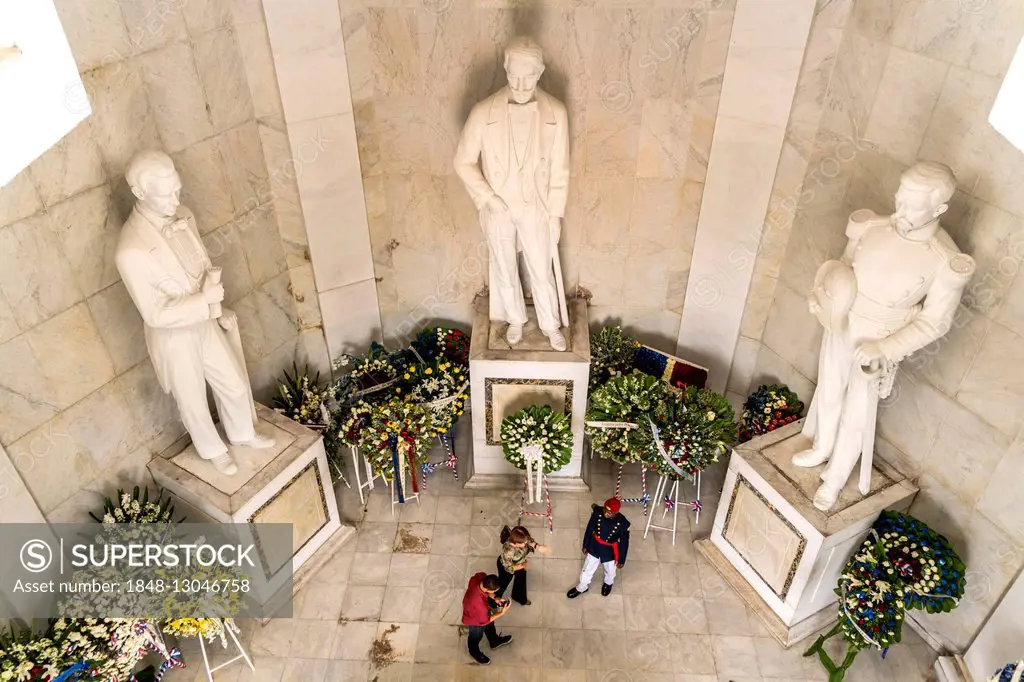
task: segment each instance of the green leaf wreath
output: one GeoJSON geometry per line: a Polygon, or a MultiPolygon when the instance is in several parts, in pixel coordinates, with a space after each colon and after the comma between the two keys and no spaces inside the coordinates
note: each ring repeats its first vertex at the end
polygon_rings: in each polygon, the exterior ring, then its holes
{"type": "Polygon", "coordinates": [[[502,419],[500,434],[504,455],[508,462],[524,471],[526,467],[521,448],[536,444],[542,447],[544,473],[556,472],[570,462],[572,452],[573,440],[569,415],[555,411],[549,405],[532,405],[502,419]]]}
{"type": "Polygon", "coordinates": [[[620,326],[608,326],[601,329],[591,340],[591,359],[589,383],[589,392],[593,392],[613,377],[626,375],[632,372],[634,358],[640,344],[636,339],[624,333],[620,326]]]}
{"type": "MultiPolygon", "coordinates": [[[[738,438],[734,411],[725,397],[711,390],[691,386],[681,390],[670,390],[653,411],[652,420],[659,430],[659,437],[666,452],[674,464],[685,472],[687,478],[705,469],[727,452],[727,446],[738,438]]],[[[678,472],[667,462],[653,439],[645,461],[660,474],[675,479],[681,478],[678,472]]]]}
{"type": "Polygon", "coordinates": [[[621,464],[641,462],[648,454],[652,439],[647,417],[662,401],[669,389],[660,379],[638,372],[626,375],[614,377],[590,395],[590,405],[586,417],[586,434],[590,437],[591,446],[598,455],[621,464]],[[621,422],[636,425],[632,428],[626,428],[592,425],[591,422],[621,422]]]}
{"type": "Polygon", "coordinates": [[[883,656],[892,645],[900,642],[906,610],[920,609],[933,613],[947,612],[956,607],[966,589],[966,567],[947,539],[914,517],[896,511],[883,511],[859,549],[851,558],[840,577],[835,591],[839,599],[839,618],[834,628],[817,639],[804,656],[816,655],[829,674],[829,682],[841,682],[859,652],[870,647],[881,649],[883,656]],[[842,634],[848,648],[842,663],[837,665],[823,648],[827,639],[842,634]]]}

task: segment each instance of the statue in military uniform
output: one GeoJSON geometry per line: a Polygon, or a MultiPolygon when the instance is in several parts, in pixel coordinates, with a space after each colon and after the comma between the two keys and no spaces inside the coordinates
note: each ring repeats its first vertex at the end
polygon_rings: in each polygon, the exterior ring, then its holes
{"type": "Polygon", "coordinates": [[[895,199],[896,213],[885,218],[865,209],[852,213],[846,232],[849,241],[840,263],[831,260],[822,266],[808,303],[825,328],[819,359],[818,382],[803,428],[803,435],[813,439],[812,447],[795,455],[792,463],[807,468],[827,463],[813,502],[819,510],[831,509],[859,460],[863,456],[859,488],[862,494],[868,493],[878,399],[888,397],[900,360],[943,336],[950,328],[962,294],[975,269],[974,260],[961,252],[939,222],[955,190],[955,178],[948,166],[931,162],[919,162],[904,173],[895,199]]]}

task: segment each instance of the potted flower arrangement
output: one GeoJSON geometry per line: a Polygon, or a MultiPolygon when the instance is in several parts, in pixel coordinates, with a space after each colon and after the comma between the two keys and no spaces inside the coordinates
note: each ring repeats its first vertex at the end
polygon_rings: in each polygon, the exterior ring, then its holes
{"type": "Polygon", "coordinates": [[[742,443],[754,437],[767,433],[800,418],[804,406],[796,394],[783,384],[762,385],[745,400],[738,437],[742,443]]]}
{"type": "Polygon", "coordinates": [[[817,655],[829,674],[829,682],[841,682],[860,651],[873,647],[885,654],[890,646],[900,642],[906,611],[920,608],[934,614],[954,609],[966,588],[966,567],[947,539],[912,516],[894,511],[883,511],[859,549],[849,561],[840,578],[835,591],[839,598],[839,616],[837,624],[827,633],[819,637],[804,655],[817,655]],[[825,641],[842,634],[848,649],[843,662],[837,665],[824,649],[825,641]]]}
{"type": "Polygon", "coordinates": [[[273,401],[273,406],[276,411],[311,429],[323,433],[325,452],[330,466],[333,482],[343,479],[344,461],[341,451],[344,442],[335,423],[344,413],[337,408],[330,410],[334,397],[334,385],[321,386],[319,373],[311,377],[308,365],[301,370],[294,363],[292,375],[284,371],[284,380],[279,382],[278,394],[273,401]]]}

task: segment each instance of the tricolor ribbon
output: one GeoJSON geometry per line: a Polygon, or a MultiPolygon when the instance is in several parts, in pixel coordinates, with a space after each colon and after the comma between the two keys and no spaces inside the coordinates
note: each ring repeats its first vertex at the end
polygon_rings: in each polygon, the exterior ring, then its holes
{"type": "Polygon", "coordinates": [[[674,509],[676,503],[674,499],[667,495],[664,497],[664,501],[666,509],[670,510],[674,509]]]}
{"type": "Polygon", "coordinates": [[[523,457],[526,469],[527,489],[527,502],[542,502],[543,462],[543,458],[544,454],[542,445],[536,443],[524,446],[520,450],[523,457]],[[535,486],[533,480],[536,475],[536,484],[535,486]]]}
{"type": "Polygon", "coordinates": [[[390,442],[391,447],[392,461],[394,477],[394,483],[398,498],[398,502],[404,504],[405,500],[404,495],[402,478],[404,474],[404,460],[399,456],[396,438],[392,438],[390,442]]]}
{"type": "Polygon", "coordinates": [[[691,502],[690,501],[690,505],[693,510],[698,513],[702,510],[702,502],[698,499],[691,502]]]}

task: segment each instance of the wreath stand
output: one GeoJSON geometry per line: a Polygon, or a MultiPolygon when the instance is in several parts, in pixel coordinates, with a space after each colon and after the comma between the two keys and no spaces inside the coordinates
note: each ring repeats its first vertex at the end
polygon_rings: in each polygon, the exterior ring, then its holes
{"type": "Polygon", "coordinates": [[[528,487],[528,479],[524,475],[524,487],[521,496],[521,507],[517,522],[520,526],[524,515],[535,516],[545,518],[547,522],[549,533],[553,533],[553,518],[548,481],[548,477],[545,473],[543,479],[545,498],[545,511],[541,512],[528,511],[526,508],[527,503],[526,499],[528,487]]]}
{"type": "MultiPolygon", "coordinates": [[[[614,497],[618,499],[623,503],[630,503],[643,505],[644,511],[644,517],[648,516],[650,496],[647,489],[647,480],[646,471],[647,467],[645,463],[640,462],[641,472],[642,493],[640,497],[628,498],[622,498],[620,495],[621,481],[625,464],[620,464],[616,480],[616,485],[614,497]]],[[[658,494],[656,494],[654,499],[658,499],[658,494]]]]}
{"type": "Polygon", "coordinates": [[[364,489],[371,492],[374,488],[374,477],[369,461],[363,454],[361,458],[366,472],[366,479],[364,483],[360,475],[360,453],[358,448],[354,446],[350,446],[351,457],[355,479],[360,497],[361,505],[365,506],[366,500],[365,501],[364,489]]]}
{"type": "MultiPolygon", "coordinates": [[[[399,471],[395,470],[393,480],[389,483],[384,479],[391,489],[391,508],[392,516],[394,516],[396,505],[404,504],[408,501],[412,500],[416,500],[417,504],[421,504],[419,497],[420,495],[419,491],[408,493],[405,490],[405,482],[399,479],[399,471]]],[[[397,454],[397,443],[392,442],[391,445],[393,455],[396,459],[401,456],[397,454]]],[[[411,477],[415,480],[415,469],[410,466],[411,477]]],[[[413,487],[419,487],[418,485],[413,487]]]]}
{"type": "MultiPolygon", "coordinates": [[[[653,514],[648,516],[644,534],[645,539],[651,529],[672,531],[672,543],[675,547],[676,534],[678,522],[678,499],[680,483],[679,479],[673,480],[670,491],[666,494],[669,476],[661,475],[655,493],[655,499],[664,500],[663,520],[670,508],[673,512],[673,519],[671,527],[656,524],[652,524],[653,514]]],[[[697,498],[690,505],[695,511],[698,524],[701,509],[700,496],[701,473],[697,472],[695,479],[697,498]]]]}
{"type": "Polygon", "coordinates": [[[255,670],[255,667],[239,641],[233,630],[225,625],[225,629],[237,648],[238,648],[239,654],[225,662],[212,668],[211,669],[205,645],[205,638],[200,635],[199,641],[208,680],[208,682],[214,682],[214,678],[213,673],[232,664],[240,659],[244,660],[251,670],[255,670]]]}
{"type": "Polygon", "coordinates": [[[442,462],[430,462],[422,464],[420,468],[423,475],[420,486],[425,492],[426,488],[427,477],[438,467],[445,467],[450,468],[456,482],[458,481],[457,463],[457,456],[454,449],[454,424],[451,429],[445,433],[438,435],[438,440],[442,445],[446,452],[446,459],[442,462]]]}

